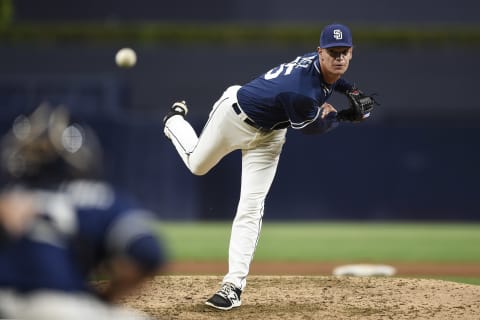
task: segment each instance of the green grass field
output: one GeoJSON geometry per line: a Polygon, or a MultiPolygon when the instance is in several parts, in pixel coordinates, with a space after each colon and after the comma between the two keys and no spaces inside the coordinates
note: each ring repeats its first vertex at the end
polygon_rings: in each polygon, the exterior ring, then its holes
{"type": "MultiPolygon", "coordinates": [[[[291,223],[269,222],[264,224],[255,256],[256,261],[369,261],[375,262],[384,261],[415,262],[480,262],[480,224],[440,223],[349,223],[315,222],[291,223]]],[[[228,243],[230,234],[230,222],[187,223],[165,222],[158,228],[167,242],[173,259],[178,260],[196,260],[200,261],[223,260],[227,258],[228,243]]]]}
{"type": "MultiPolygon", "coordinates": [[[[316,261],[339,262],[362,262],[383,263],[387,262],[450,263],[480,263],[480,224],[452,223],[360,223],[316,222],[297,223],[277,222],[264,222],[260,239],[255,256],[255,261],[299,261],[312,262],[316,261]]],[[[193,223],[163,222],[158,228],[160,234],[166,241],[172,261],[227,261],[231,222],[197,222],[193,223]]],[[[442,279],[480,285],[480,278],[460,277],[441,277],[442,279]]]]}

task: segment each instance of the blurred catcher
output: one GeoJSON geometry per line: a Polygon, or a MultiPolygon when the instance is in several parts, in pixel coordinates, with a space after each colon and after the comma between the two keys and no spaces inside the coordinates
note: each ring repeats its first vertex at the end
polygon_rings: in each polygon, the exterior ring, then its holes
{"type": "Polygon", "coordinates": [[[63,107],[53,108],[42,104],[29,116],[19,116],[15,121],[11,131],[6,134],[1,143],[1,160],[3,178],[7,181],[0,195],[0,317],[28,319],[148,319],[142,313],[120,307],[115,302],[161,269],[166,260],[161,244],[149,227],[153,216],[100,180],[102,161],[101,148],[95,133],[87,126],[70,123],[68,112],[63,107]],[[90,275],[101,266],[109,278],[107,287],[102,290],[90,284],[90,275]]]}

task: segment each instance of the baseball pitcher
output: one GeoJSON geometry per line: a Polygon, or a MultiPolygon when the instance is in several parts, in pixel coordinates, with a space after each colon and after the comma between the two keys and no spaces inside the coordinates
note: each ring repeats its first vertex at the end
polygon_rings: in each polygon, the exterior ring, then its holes
{"type": "Polygon", "coordinates": [[[349,66],[353,48],[351,32],[348,27],[340,24],[333,24],[325,27],[320,35],[320,44],[316,51],[299,56],[290,62],[281,64],[243,86],[235,85],[228,88],[213,106],[208,119],[199,137],[191,126],[185,119],[188,109],[185,101],[175,102],[164,119],[164,133],[171,141],[185,164],[193,174],[204,175],[226,155],[235,150],[241,150],[242,156],[241,194],[232,227],[229,249],[229,269],[223,280],[221,288],[205,303],[210,306],[224,311],[241,305],[240,296],[246,285],[246,279],[259,236],[264,212],[264,202],[275,175],[282,147],[285,141],[287,127],[308,134],[321,134],[330,131],[343,121],[358,122],[365,120],[376,103],[372,96],[367,95],[342,78],[349,66]],[[351,103],[349,108],[338,111],[327,102],[334,91],[345,94],[351,103]]]}

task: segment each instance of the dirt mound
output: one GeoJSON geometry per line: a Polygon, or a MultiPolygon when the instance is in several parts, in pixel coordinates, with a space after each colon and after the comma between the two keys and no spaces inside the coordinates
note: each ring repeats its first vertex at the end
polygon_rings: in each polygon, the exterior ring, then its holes
{"type": "Polygon", "coordinates": [[[199,320],[204,319],[286,319],[290,320],[301,319],[333,319],[337,320],[346,319],[432,319],[439,320],[480,319],[480,286],[470,285],[437,280],[372,277],[293,276],[250,276],[247,287],[242,296],[242,307],[228,311],[218,311],[204,305],[205,300],[217,289],[222,278],[215,276],[176,276],[157,276],[135,293],[121,301],[125,305],[144,311],[157,319],[199,320]]]}

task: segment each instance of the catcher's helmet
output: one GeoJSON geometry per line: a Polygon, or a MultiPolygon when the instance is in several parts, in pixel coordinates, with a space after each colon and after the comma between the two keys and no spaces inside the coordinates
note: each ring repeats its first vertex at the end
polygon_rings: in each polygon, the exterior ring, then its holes
{"type": "Polygon", "coordinates": [[[2,140],[1,147],[1,160],[2,168],[11,180],[18,181],[26,184],[43,185],[79,178],[94,178],[100,173],[102,156],[99,142],[93,131],[88,127],[70,122],[68,111],[62,107],[53,108],[46,104],[42,104],[29,116],[21,115],[16,118],[11,129],[2,140]]]}

